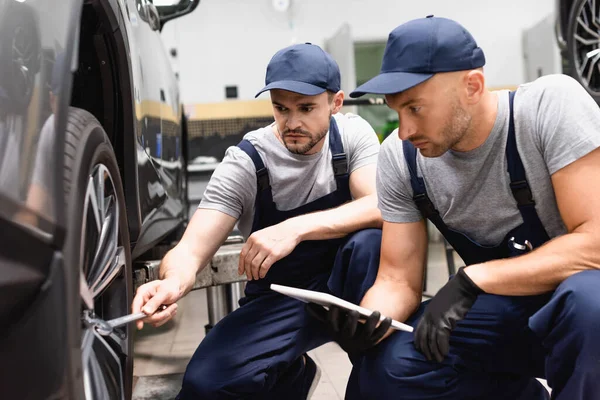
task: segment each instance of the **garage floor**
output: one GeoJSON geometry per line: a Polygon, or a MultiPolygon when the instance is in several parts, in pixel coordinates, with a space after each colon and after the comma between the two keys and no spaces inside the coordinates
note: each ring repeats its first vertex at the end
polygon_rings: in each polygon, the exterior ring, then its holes
{"type": "MultiPolygon", "coordinates": [[[[173,400],[179,390],[184,371],[188,361],[204,336],[204,326],[208,321],[206,302],[206,294],[203,289],[191,293],[179,302],[178,313],[174,319],[160,328],[146,327],[137,333],[135,341],[134,385],[133,400],[173,400]]],[[[351,365],[345,353],[334,343],[330,343],[313,350],[310,354],[321,368],[322,374],[319,384],[312,398],[314,400],[340,400],[344,398],[346,382],[351,370],[351,365]]],[[[448,275],[444,251],[442,244],[433,243],[430,247],[428,277],[428,293],[434,293],[448,280],[448,275]]],[[[457,265],[462,265],[461,261],[457,258],[457,265]]]]}

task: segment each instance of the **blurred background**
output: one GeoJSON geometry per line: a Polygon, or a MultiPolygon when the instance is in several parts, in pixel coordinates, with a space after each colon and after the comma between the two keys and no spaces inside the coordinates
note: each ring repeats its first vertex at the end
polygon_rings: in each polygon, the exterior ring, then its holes
{"type": "MultiPolygon", "coordinates": [[[[385,0],[203,0],[197,11],[165,25],[161,35],[170,54],[173,68],[178,77],[190,129],[189,160],[194,164],[208,166],[220,160],[227,146],[237,144],[242,134],[272,121],[268,92],[254,100],[255,93],[263,86],[266,66],[273,54],[281,48],[295,43],[310,42],[321,46],[335,57],[342,71],[342,89],[347,93],[379,72],[387,35],[398,25],[408,20],[432,14],[457,20],[471,32],[486,55],[487,63],[485,70],[488,86],[493,89],[511,88],[542,75],[563,72],[560,52],[555,33],[556,0],[457,1],[431,0],[416,2],[385,0]]],[[[344,110],[359,114],[368,120],[382,139],[397,126],[397,116],[384,106],[351,105],[344,110]]]]}

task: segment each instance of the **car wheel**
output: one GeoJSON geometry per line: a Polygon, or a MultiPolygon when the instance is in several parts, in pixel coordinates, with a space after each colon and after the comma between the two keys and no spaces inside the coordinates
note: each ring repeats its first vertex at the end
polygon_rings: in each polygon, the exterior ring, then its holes
{"type": "Polygon", "coordinates": [[[571,69],[571,76],[581,83],[597,102],[600,102],[600,2],[591,2],[587,0],[575,0],[571,8],[567,32],[568,58],[571,69]]]}
{"type": "Polygon", "coordinates": [[[94,400],[99,399],[130,399],[133,373],[133,328],[129,326],[114,329],[109,335],[104,336],[95,329],[93,319],[98,318],[106,321],[129,313],[132,299],[132,276],[130,246],[123,190],[118,167],[112,146],[102,127],[93,115],[81,109],[70,108],[66,134],[64,182],[67,199],[67,236],[65,248],[66,265],[73,271],[72,280],[77,287],[74,293],[79,293],[73,313],[75,336],[80,335],[80,346],[76,360],[74,390],[78,399],[94,400]]]}

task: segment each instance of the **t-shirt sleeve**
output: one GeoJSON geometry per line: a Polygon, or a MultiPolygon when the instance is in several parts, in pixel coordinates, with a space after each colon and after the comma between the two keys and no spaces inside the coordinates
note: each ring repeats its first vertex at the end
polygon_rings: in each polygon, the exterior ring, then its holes
{"type": "Polygon", "coordinates": [[[366,165],[372,164],[376,163],[380,147],[379,139],[371,125],[361,117],[353,114],[347,114],[347,120],[344,128],[345,130],[348,149],[346,150],[349,155],[349,174],[366,165]]]}
{"type": "Polygon", "coordinates": [[[571,77],[564,75],[548,76],[545,87],[541,88],[542,92],[536,117],[536,132],[539,136],[542,153],[550,174],[552,174],[594,150],[600,146],[600,109],[596,103],[580,84],[571,77]]]}
{"type": "Polygon", "coordinates": [[[254,201],[256,192],[256,175],[255,168],[252,161],[248,155],[236,146],[228,148],[222,161],[215,170],[206,188],[202,199],[198,208],[218,210],[235,218],[239,219],[241,215],[254,205],[254,201]]]}
{"type": "Polygon", "coordinates": [[[378,206],[380,210],[384,221],[396,223],[403,223],[416,222],[422,219],[422,217],[412,198],[412,189],[409,182],[407,167],[406,168],[400,141],[394,131],[382,144],[377,167],[376,183],[378,198],[378,206]]]}

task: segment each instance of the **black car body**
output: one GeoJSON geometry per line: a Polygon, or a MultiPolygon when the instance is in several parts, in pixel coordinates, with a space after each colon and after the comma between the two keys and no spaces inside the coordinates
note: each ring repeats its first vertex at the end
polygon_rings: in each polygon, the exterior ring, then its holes
{"type": "Polygon", "coordinates": [[[592,96],[600,104],[600,2],[585,0],[556,0],[555,7],[555,30],[557,43],[561,51],[563,66],[563,72],[575,78],[592,96]]]}
{"type": "Polygon", "coordinates": [[[0,397],[24,399],[118,399],[131,397],[132,364],[132,328],[124,327],[102,336],[95,327],[99,320],[107,320],[127,314],[131,305],[133,268],[138,261],[162,256],[155,249],[178,239],[187,222],[186,129],[177,82],[159,34],[164,22],[193,11],[200,0],[174,0],[171,6],[156,6],[149,0],[0,0],[0,397]]]}

